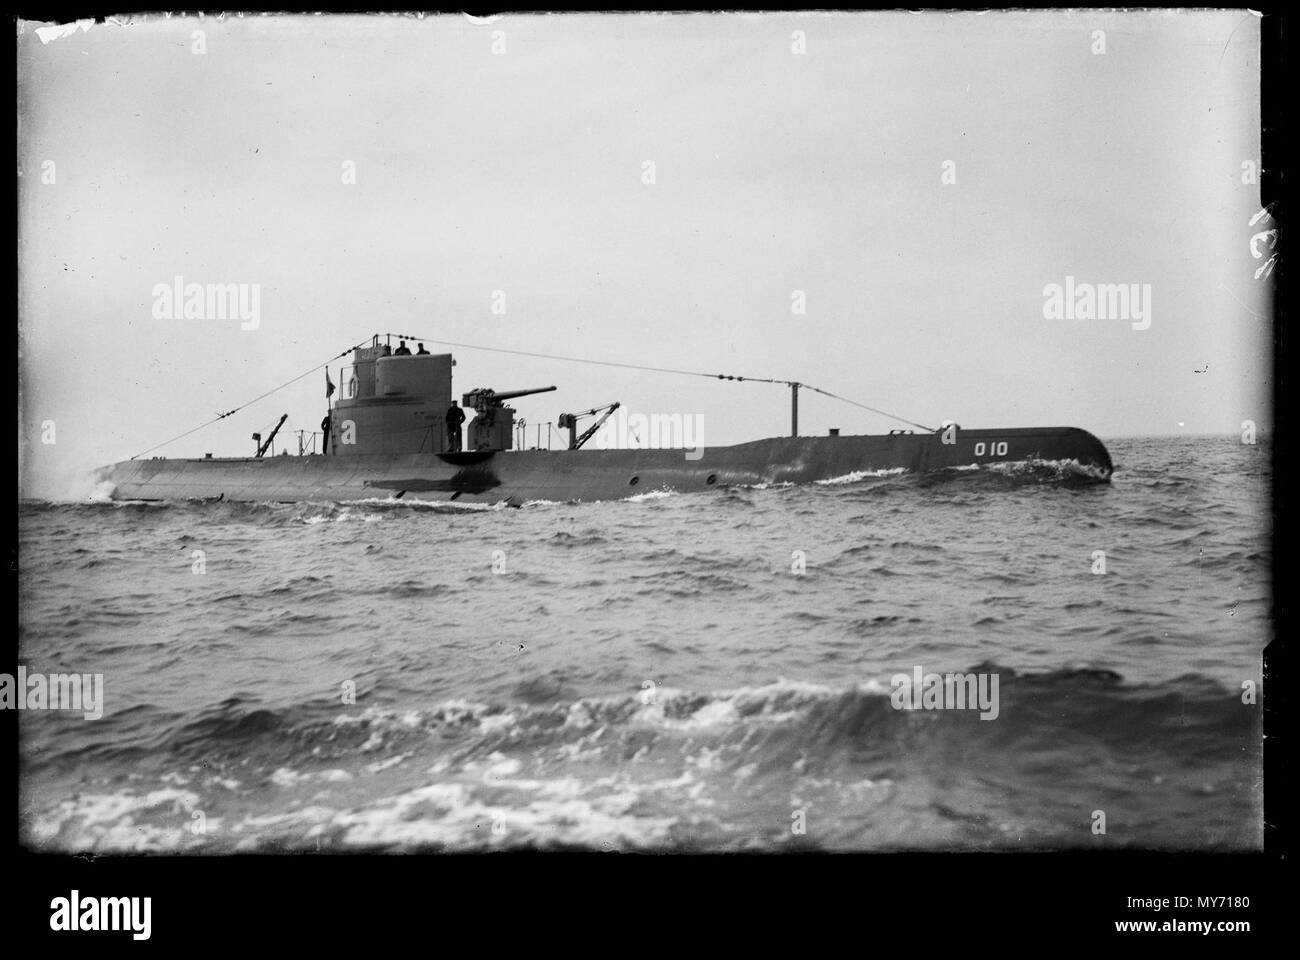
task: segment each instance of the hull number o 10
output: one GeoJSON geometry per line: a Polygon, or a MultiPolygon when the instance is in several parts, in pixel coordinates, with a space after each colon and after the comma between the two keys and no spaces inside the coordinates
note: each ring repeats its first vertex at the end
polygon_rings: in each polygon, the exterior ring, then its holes
{"type": "Polygon", "coordinates": [[[974,449],[974,455],[978,457],[986,455],[986,448],[988,454],[992,456],[1006,456],[1008,449],[1008,445],[1006,441],[986,444],[983,442],[976,443],[974,449]]]}

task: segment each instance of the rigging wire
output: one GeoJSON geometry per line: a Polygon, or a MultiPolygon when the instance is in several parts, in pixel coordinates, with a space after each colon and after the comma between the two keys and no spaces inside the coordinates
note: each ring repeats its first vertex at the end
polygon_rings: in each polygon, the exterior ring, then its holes
{"type": "Polygon", "coordinates": [[[885,411],[850,399],[806,383],[773,378],[762,378],[708,373],[677,369],[538,353],[505,348],[491,347],[448,341],[434,338],[392,333],[383,335],[417,342],[434,343],[464,349],[470,349],[524,356],[532,358],[582,363],[654,372],[703,377],[712,379],[769,383],[800,387],[895,420],[917,427],[928,432],[935,432],[933,428],[885,411]]]}
{"type": "Polygon", "coordinates": [[[884,416],[919,428],[928,432],[936,432],[934,428],[891,414],[887,412],[830,392],[809,384],[800,384],[801,387],[854,406],[859,407],[884,416]]]}
{"type": "Polygon", "coordinates": [[[194,433],[212,424],[229,417],[246,407],[263,399],[329,365],[334,361],[346,356],[358,347],[365,345],[368,341],[362,341],[310,369],[304,373],[230,410],[220,414],[214,418],[194,428],[156,445],[129,458],[133,460],[194,433]]]}

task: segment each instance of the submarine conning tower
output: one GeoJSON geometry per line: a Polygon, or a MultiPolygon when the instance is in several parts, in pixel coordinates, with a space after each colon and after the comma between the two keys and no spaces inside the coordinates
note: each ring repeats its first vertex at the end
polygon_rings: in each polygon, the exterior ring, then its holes
{"type": "Polygon", "coordinates": [[[456,364],[451,354],[428,354],[395,355],[376,337],[369,346],[355,348],[351,364],[341,367],[339,393],[329,415],[328,454],[341,456],[385,454],[441,453],[449,449],[446,416],[452,400],[452,367],[456,364]]]}

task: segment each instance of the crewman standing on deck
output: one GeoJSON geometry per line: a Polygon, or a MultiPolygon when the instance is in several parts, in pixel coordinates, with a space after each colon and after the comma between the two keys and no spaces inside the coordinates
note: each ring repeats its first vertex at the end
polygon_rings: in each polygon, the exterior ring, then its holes
{"type": "Polygon", "coordinates": [[[465,415],[463,411],[457,404],[454,399],[446,414],[449,450],[453,452],[460,452],[462,448],[462,425],[465,419],[465,415]]]}

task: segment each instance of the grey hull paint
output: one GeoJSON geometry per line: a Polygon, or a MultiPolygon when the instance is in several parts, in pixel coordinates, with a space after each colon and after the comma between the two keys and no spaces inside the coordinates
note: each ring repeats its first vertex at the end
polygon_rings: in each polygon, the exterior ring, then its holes
{"type": "Polygon", "coordinates": [[[96,479],[112,483],[111,498],[121,500],[222,499],[240,501],[338,501],[398,497],[408,499],[469,502],[584,501],[620,499],[651,491],[700,492],[724,486],[814,482],[864,472],[903,470],[920,473],[973,464],[1012,463],[1034,460],[1078,462],[1101,480],[1108,480],[1113,466],[1102,442],[1077,427],[958,430],[955,443],[945,445],[938,434],[773,438],[724,447],[704,448],[694,460],[683,450],[612,450],[473,452],[454,454],[283,456],[258,459],[156,459],[125,461],[102,469],[96,479]]]}

